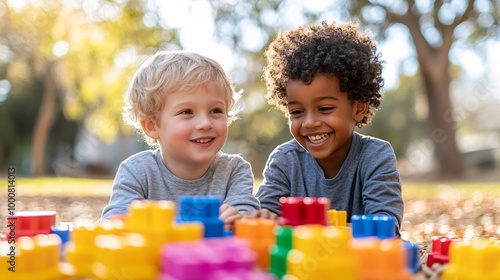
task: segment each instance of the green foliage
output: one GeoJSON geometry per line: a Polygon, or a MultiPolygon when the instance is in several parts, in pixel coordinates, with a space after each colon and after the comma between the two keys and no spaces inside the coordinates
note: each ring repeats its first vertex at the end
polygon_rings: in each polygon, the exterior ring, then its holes
{"type": "MultiPolygon", "coordinates": [[[[147,4],[147,0],[136,0],[114,1],[107,0],[87,1],[29,1],[16,3],[2,0],[0,4],[0,49],[5,51],[0,56],[0,79],[7,79],[13,87],[6,101],[0,103],[0,115],[4,116],[2,123],[5,132],[0,137],[0,163],[22,164],[12,158],[25,158],[31,141],[42,98],[45,94],[45,74],[53,64],[57,72],[55,81],[58,94],[55,104],[55,112],[49,130],[61,140],[67,140],[71,143],[76,134],[75,124],[80,123],[107,142],[112,141],[121,132],[130,133],[130,129],[124,127],[121,117],[123,94],[133,73],[141,62],[144,55],[150,54],[169,44],[169,48],[180,48],[176,30],[167,28],[161,22],[156,7],[147,4]],[[157,17],[157,21],[146,26],[143,21],[146,14],[151,18],[157,17]],[[22,154],[11,147],[24,142],[22,154]]],[[[57,142],[49,141],[49,151],[58,146],[57,142]]]]}

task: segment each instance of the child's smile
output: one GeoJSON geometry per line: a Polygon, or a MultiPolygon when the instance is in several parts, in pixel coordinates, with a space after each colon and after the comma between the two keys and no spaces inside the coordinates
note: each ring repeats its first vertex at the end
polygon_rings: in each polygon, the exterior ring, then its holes
{"type": "Polygon", "coordinates": [[[326,134],[322,134],[316,135],[306,136],[309,140],[310,141],[314,144],[318,144],[322,143],[327,140],[330,136],[332,134],[328,133],[324,133],[326,134]]]}

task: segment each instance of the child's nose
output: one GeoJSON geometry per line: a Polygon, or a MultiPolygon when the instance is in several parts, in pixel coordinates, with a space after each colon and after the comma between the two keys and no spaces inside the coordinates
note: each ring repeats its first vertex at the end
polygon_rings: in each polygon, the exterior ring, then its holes
{"type": "Polygon", "coordinates": [[[315,114],[306,114],[304,120],[304,122],[302,124],[303,127],[312,127],[317,126],[319,121],[317,119],[314,115],[315,114]]]}
{"type": "Polygon", "coordinates": [[[212,127],[212,124],[210,116],[205,114],[202,114],[198,115],[198,121],[197,119],[196,129],[208,129],[212,127]]]}

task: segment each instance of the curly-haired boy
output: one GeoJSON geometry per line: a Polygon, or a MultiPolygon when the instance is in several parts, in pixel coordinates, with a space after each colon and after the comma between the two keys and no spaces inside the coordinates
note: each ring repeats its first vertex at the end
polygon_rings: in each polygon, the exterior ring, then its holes
{"type": "Polygon", "coordinates": [[[404,210],[399,174],[393,149],[388,142],[354,132],[355,126],[361,128],[369,124],[381,102],[383,82],[382,73],[382,63],[374,41],[366,34],[360,31],[357,24],[351,22],[339,24],[324,22],[319,25],[310,25],[280,33],[270,45],[265,54],[267,61],[263,76],[268,90],[266,97],[270,104],[283,112],[288,117],[290,131],[294,139],[278,146],[269,156],[257,194],[262,210],[254,211],[251,216],[269,217],[274,218],[280,215],[280,197],[325,197],[330,199],[332,209],[347,211],[348,221],[353,214],[381,214],[393,216],[396,221],[396,232],[399,232],[404,210]]]}

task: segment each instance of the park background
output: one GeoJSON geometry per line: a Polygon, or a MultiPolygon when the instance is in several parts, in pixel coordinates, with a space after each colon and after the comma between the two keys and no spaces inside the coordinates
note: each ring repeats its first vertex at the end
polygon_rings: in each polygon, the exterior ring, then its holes
{"type": "MultiPolygon", "coordinates": [[[[279,144],[291,138],[284,114],[268,106],[264,97],[266,89],[261,77],[264,61],[263,52],[279,31],[325,20],[340,23],[353,19],[377,41],[384,61],[385,92],[381,107],[370,126],[358,131],[390,141],[396,153],[403,183],[405,206],[404,235],[412,240],[425,241],[432,235],[497,236],[500,232],[500,170],[500,30],[500,1],[496,0],[417,0],[371,1],[323,0],[319,1],[277,0],[198,0],[176,1],[148,0],[46,0],[0,0],[0,173],[7,187],[7,168],[16,167],[17,210],[57,210],[59,221],[95,222],[108,199],[114,174],[122,160],[148,147],[121,118],[123,94],[133,73],[145,57],[161,49],[196,51],[219,61],[233,79],[237,90],[243,90],[243,110],[239,119],[231,124],[229,139],[223,151],[241,154],[250,161],[258,183],[268,154],[279,144]]],[[[0,207],[0,218],[4,219],[7,212],[3,198],[0,207]]],[[[0,198],[8,195],[6,187],[0,198]]]]}

